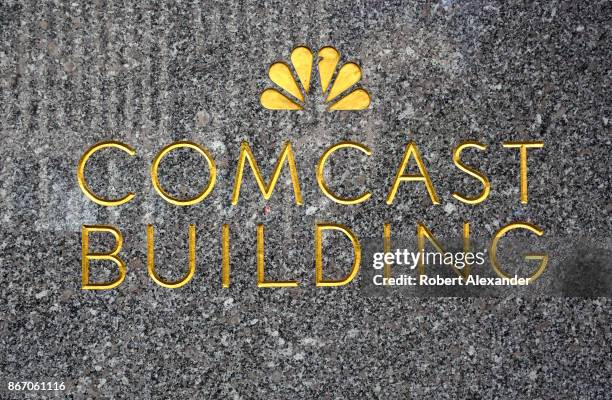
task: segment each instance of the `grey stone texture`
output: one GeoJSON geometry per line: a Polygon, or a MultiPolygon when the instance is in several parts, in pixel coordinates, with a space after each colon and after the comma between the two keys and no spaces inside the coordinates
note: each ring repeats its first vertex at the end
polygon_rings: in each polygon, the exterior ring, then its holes
{"type": "MultiPolygon", "coordinates": [[[[23,380],[50,379],[68,382],[66,398],[186,398],[583,399],[609,399],[612,369],[610,299],[546,297],[416,298],[398,293],[371,297],[360,290],[359,279],[343,288],[314,288],[313,232],[316,221],[343,223],[361,238],[382,236],[383,222],[391,222],[394,235],[412,236],[419,221],[441,237],[459,238],[462,221],[469,220],[475,235],[489,239],[504,223],[521,219],[541,226],[549,237],[590,240],[609,250],[611,225],[611,1],[360,1],[246,2],[237,0],[163,3],[143,1],[47,2],[0,2],[0,212],[2,235],[0,246],[0,377],[23,380]],[[326,113],[316,78],[304,112],[268,111],[259,106],[259,92],[272,85],[266,75],[270,62],[289,59],[290,50],[301,43],[315,50],[329,44],[363,67],[362,85],[373,97],[369,110],[326,113]],[[155,193],[149,177],[150,162],[162,147],[176,140],[192,140],[210,149],[219,171],[214,192],[200,204],[186,208],[168,204],[155,193]],[[81,224],[113,224],[122,230],[125,241],[121,256],[127,263],[127,278],[116,290],[81,291],[81,224]],[[248,172],[237,206],[229,204],[241,141],[249,142],[265,176],[269,175],[284,142],[292,141],[305,204],[296,206],[287,172],[283,174],[271,199],[265,202],[248,172]],[[348,152],[328,164],[330,187],[349,197],[371,189],[373,198],[358,206],[336,205],[322,195],[315,180],[315,164],[325,148],[341,140],[361,141],[373,150],[371,158],[348,152]],[[110,197],[134,190],[136,198],[122,207],[104,208],[86,199],[76,183],[76,165],[83,152],[96,142],[113,139],[135,147],[136,157],[108,150],[89,162],[86,173],[93,189],[110,197]],[[443,204],[432,206],[422,185],[403,184],[393,205],[384,204],[406,144],[411,139],[417,143],[443,204]],[[487,145],[487,152],[466,152],[466,161],[487,173],[493,186],[490,197],[479,206],[466,206],[450,197],[455,190],[476,194],[481,186],[452,166],[451,149],[462,140],[477,140],[487,145]],[[169,280],[183,276],[187,261],[187,226],[197,224],[197,268],[195,278],[182,289],[170,290],[155,285],[146,274],[146,224],[154,224],[157,271],[169,280]],[[546,146],[529,152],[529,204],[518,203],[518,152],[502,148],[502,141],[543,140],[546,146]],[[266,273],[269,279],[299,279],[298,289],[258,289],[256,285],[256,224],[266,226],[266,273]],[[221,224],[231,225],[231,288],[221,289],[221,224]]],[[[176,196],[194,195],[208,178],[204,161],[189,151],[176,151],[162,163],[161,183],[176,196]]],[[[327,274],[340,277],[350,261],[350,252],[326,252],[327,274]]],[[[106,279],[116,273],[112,265],[92,265],[92,279],[106,279]]],[[[3,393],[1,398],[53,398],[51,393],[3,393]]],[[[550,275],[570,265],[555,261],[552,248],[550,275]]],[[[112,241],[94,240],[92,245],[107,250],[112,241]]]]}

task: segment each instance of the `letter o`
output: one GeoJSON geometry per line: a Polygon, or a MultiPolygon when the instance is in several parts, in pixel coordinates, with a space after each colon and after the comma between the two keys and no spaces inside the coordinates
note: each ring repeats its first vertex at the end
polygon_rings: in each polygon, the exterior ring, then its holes
{"type": "Polygon", "coordinates": [[[170,203],[180,206],[185,206],[197,204],[209,195],[212,190],[213,190],[216,178],[216,168],[214,160],[208,151],[200,145],[187,141],[180,141],[171,144],[163,148],[157,155],[153,161],[151,169],[151,177],[154,188],[160,196],[170,203]],[[209,172],[209,180],[206,186],[197,196],[184,200],[173,197],[162,188],[159,182],[158,173],[159,164],[165,155],[166,155],[173,150],[181,148],[187,148],[195,150],[205,158],[208,164],[209,172]]]}

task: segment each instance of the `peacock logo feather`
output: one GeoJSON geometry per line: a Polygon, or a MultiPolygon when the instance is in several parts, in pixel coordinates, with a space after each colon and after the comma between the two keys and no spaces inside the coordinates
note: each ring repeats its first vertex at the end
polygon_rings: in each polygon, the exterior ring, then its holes
{"type": "MultiPolygon", "coordinates": [[[[260,102],[264,108],[274,110],[300,110],[304,108],[305,98],[309,93],[314,59],[312,51],[308,47],[298,46],[291,53],[291,63],[301,85],[297,82],[290,66],[283,62],[276,62],[271,65],[268,72],[269,78],[287,94],[276,89],[268,88],[261,93],[260,102]]],[[[320,49],[318,53],[318,69],[322,92],[329,111],[338,110],[364,110],[370,105],[370,96],[365,89],[357,88],[344,95],[346,91],[359,82],[362,76],[361,68],[353,62],[348,62],[340,67],[332,83],[340,58],[340,54],[335,48],[328,46],[320,49]]]]}

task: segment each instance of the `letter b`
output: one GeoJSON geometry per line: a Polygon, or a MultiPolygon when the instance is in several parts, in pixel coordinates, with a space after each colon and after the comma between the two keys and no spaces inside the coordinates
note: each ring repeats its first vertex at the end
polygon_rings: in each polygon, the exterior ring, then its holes
{"type": "Polygon", "coordinates": [[[112,289],[120,285],[125,278],[126,272],[126,268],[125,264],[117,255],[121,249],[123,240],[120,231],[112,226],[100,225],[83,225],[81,230],[82,236],[82,289],[87,290],[103,290],[112,289]],[[89,266],[91,260],[108,260],[113,262],[118,266],[119,274],[118,278],[111,282],[93,283],[89,283],[89,266]],[[109,253],[89,253],[89,236],[90,232],[105,233],[109,233],[113,235],[116,241],[114,249],[109,253]]]}

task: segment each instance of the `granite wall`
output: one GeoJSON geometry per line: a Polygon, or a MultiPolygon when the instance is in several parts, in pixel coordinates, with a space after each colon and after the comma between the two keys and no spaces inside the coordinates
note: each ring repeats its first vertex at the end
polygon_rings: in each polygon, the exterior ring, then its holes
{"type": "MultiPolygon", "coordinates": [[[[0,378],[25,380],[48,379],[68,382],[68,398],[430,398],[605,399],[611,388],[610,305],[609,297],[513,296],[474,298],[415,298],[399,291],[383,296],[367,295],[356,281],[342,288],[314,288],[313,230],[317,221],[345,224],[361,238],[380,238],[386,221],[396,235],[412,236],[419,221],[441,237],[456,238],[464,221],[469,220],[475,236],[487,239],[506,222],[527,219],[567,245],[582,240],[609,252],[611,223],[610,98],[612,4],[608,1],[498,2],[464,1],[360,1],[250,2],[238,1],[157,3],[144,1],[44,2],[7,0],[0,4],[0,211],[2,238],[0,245],[0,378]],[[316,78],[304,111],[269,111],[259,105],[259,92],[272,85],[265,75],[271,62],[288,59],[292,48],[301,44],[316,49],[330,44],[363,68],[362,85],[373,97],[369,109],[357,112],[326,112],[316,78]],[[155,193],[149,175],[150,163],[163,145],[186,139],[207,147],[214,156],[218,171],[215,189],[205,201],[190,207],[171,206],[155,193]],[[123,232],[127,278],[116,290],[81,291],[81,228],[82,224],[112,224],[123,232]],[[249,142],[265,176],[269,175],[284,142],[292,141],[305,204],[296,206],[288,174],[284,172],[270,201],[265,201],[248,173],[237,206],[229,204],[241,141],[249,142]],[[370,158],[349,152],[329,163],[327,179],[337,192],[352,197],[367,188],[374,195],[359,206],[338,206],[319,192],[314,168],[324,149],[341,140],[359,141],[373,149],[370,158]],[[88,162],[87,177],[93,190],[110,196],[133,191],[136,198],[121,207],[100,207],[82,195],[76,180],[77,161],[88,147],[102,140],[118,140],[135,147],[136,157],[108,150],[88,162]],[[384,203],[407,143],[416,141],[442,203],[433,207],[422,185],[405,184],[392,206],[384,203]],[[473,152],[465,159],[491,178],[491,196],[479,206],[468,206],[450,197],[455,189],[474,194],[481,190],[478,182],[459,172],[452,163],[451,149],[462,140],[477,140],[487,145],[486,152],[473,152]],[[197,270],[192,282],[174,291],[154,285],[146,273],[146,225],[154,224],[157,272],[169,279],[179,278],[186,269],[188,224],[197,225],[197,270]],[[300,280],[299,289],[258,289],[256,285],[256,224],[265,224],[267,278],[300,280]],[[519,203],[518,152],[502,148],[502,141],[543,140],[545,148],[529,152],[529,204],[519,203]],[[221,289],[221,224],[230,224],[231,288],[221,289]]],[[[191,151],[176,151],[162,163],[161,183],[175,196],[194,196],[207,179],[205,162],[191,151]]],[[[328,251],[330,275],[341,276],[351,258],[334,242],[338,251],[328,251]]],[[[554,259],[557,249],[549,248],[552,275],[579,265],[554,259]]],[[[112,265],[97,265],[91,279],[105,279],[117,273],[112,265]]],[[[1,398],[41,397],[43,393],[4,393],[1,398]]],[[[103,239],[91,245],[109,249],[103,239]]]]}

